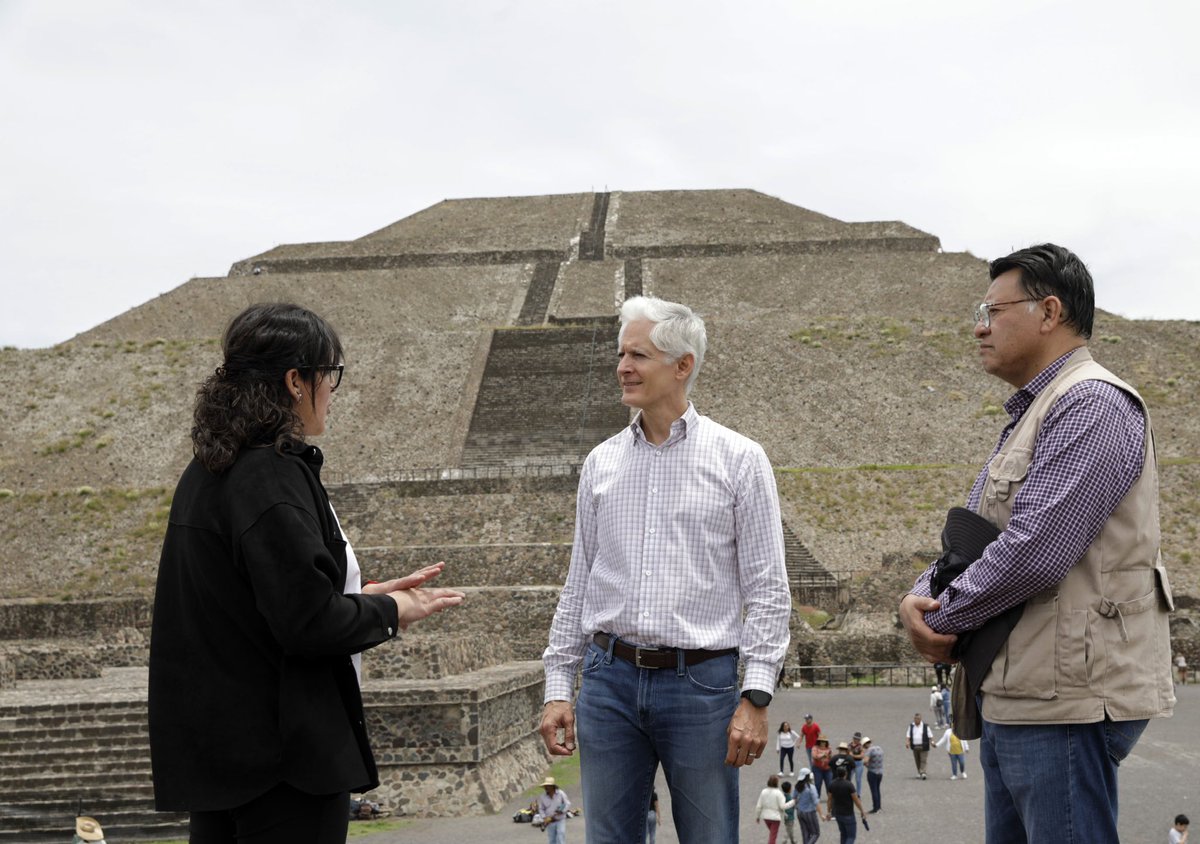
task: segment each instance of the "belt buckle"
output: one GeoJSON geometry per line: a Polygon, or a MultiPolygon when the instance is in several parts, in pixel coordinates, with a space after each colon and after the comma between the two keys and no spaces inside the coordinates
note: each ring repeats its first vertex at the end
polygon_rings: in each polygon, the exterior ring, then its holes
{"type": "Polygon", "coordinates": [[[642,659],[643,653],[650,654],[655,654],[659,653],[661,649],[657,648],[647,648],[635,647],[635,658],[634,663],[637,668],[657,669],[660,666],[643,664],[642,659]]]}

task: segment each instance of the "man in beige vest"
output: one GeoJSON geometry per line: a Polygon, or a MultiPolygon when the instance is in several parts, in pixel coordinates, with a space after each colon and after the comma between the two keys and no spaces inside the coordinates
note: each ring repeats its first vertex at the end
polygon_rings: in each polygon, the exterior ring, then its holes
{"type": "Polygon", "coordinates": [[[1024,604],[1020,618],[981,681],[981,761],[984,777],[987,844],[1117,841],[1117,765],[1133,748],[1149,718],[1169,716],[1174,708],[1167,613],[1173,608],[1170,587],[1160,559],[1156,460],[1149,414],[1138,392],[1092,360],[1087,346],[1095,310],[1092,278],[1079,258],[1063,247],[1047,244],[1019,251],[992,263],[986,300],[974,310],[976,337],[983,369],[1017,389],[1005,404],[1010,420],[973,487],[966,506],[999,527],[1001,535],[934,600],[928,570],[900,603],[900,616],[918,652],[930,662],[949,661],[958,634],[974,630],[1009,608],[1024,604]]]}

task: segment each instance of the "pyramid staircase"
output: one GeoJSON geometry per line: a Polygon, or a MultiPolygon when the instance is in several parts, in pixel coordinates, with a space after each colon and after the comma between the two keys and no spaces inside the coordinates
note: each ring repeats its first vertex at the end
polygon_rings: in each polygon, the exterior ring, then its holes
{"type": "Polygon", "coordinates": [[[613,363],[617,326],[610,320],[589,325],[553,326],[494,332],[461,460],[464,466],[576,464],[597,444],[628,424],[628,410],[621,403],[613,363]]]}

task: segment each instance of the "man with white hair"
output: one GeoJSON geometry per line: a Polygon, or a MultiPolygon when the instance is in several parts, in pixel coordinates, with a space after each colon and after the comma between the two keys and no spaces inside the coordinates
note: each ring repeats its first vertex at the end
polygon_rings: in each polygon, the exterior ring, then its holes
{"type": "Polygon", "coordinates": [[[738,768],[760,757],[767,742],[767,710],[787,647],[790,606],[778,498],[771,465],[760,445],[698,414],[687,396],[702,366],[706,345],[704,321],[685,306],[639,295],[622,305],[617,374],[624,404],[639,410],[629,426],[592,450],[581,471],[572,559],[544,655],[546,682],[541,734],[552,755],[571,755],[579,737],[586,837],[590,844],[641,840],[657,767],[661,763],[671,793],[674,822],[681,842],[725,842],[738,840],[738,768]],[[582,685],[574,711],[571,703],[576,671],[582,664],[582,685]],[[739,660],[746,664],[740,694],[737,681],[739,660]]]}

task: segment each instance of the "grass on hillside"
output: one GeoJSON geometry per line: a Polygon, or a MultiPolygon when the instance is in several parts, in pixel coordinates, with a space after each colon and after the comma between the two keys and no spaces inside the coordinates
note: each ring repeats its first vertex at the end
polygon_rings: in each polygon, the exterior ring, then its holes
{"type": "MultiPolygon", "coordinates": [[[[578,783],[580,779],[579,757],[577,753],[569,757],[559,759],[552,764],[547,774],[555,778],[557,784],[565,789],[578,783]]],[[[535,797],[543,791],[539,785],[535,785],[523,792],[524,797],[535,797]]]]}

